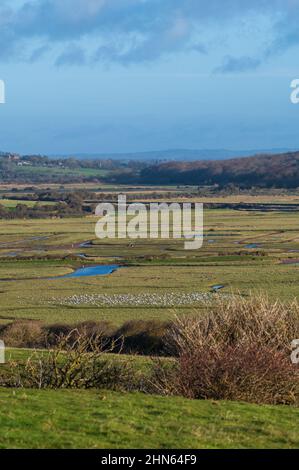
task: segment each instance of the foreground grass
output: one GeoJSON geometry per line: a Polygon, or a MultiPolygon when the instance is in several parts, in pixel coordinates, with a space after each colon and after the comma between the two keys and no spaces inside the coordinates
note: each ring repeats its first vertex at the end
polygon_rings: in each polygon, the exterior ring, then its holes
{"type": "Polygon", "coordinates": [[[101,391],[78,391],[70,390],[50,391],[0,389],[0,448],[299,448],[299,437],[296,427],[299,416],[299,409],[281,406],[260,406],[229,402],[194,401],[178,398],[168,398],[144,395],[136,393],[126,394],[101,391]]]}

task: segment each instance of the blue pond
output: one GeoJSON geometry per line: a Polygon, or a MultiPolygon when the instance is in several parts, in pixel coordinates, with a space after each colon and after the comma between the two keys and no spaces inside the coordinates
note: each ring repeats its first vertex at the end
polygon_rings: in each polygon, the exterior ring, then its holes
{"type": "Polygon", "coordinates": [[[254,243],[250,244],[249,244],[245,246],[246,248],[251,249],[257,248],[260,246],[258,244],[254,243]]]}
{"type": "Polygon", "coordinates": [[[92,266],[80,268],[73,272],[69,274],[67,274],[63,276],[59,276],[53,279],[71,278],[86,277],[90,276],[107,275],[112,273],[118,269],[120,265],[98,265],[96,266],[92,266]]]}
{"type": "Polygon", "coordinates": [[[213,291],[217,291],[222,289],[226,286],[222,285],[213,285],[212,288],[213,291]]]}

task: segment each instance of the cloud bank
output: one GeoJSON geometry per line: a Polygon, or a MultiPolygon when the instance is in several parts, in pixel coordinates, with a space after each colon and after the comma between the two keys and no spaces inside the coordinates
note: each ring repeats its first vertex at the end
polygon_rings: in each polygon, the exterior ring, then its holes
{"type": "Polygon", "coordinates": [[[244,55],[239,57],[225,56],[222,66],[217,68],[218,73],[240,72],[257,68],[266,58],[299,44],[298,22],[299,18],[299,0],[252,0],[248,2],[241,0],[65,0],[24,0],[22,4],[13,1],[2,1],[0,8],[0,61],[10,60],[35,62],[45,56],[52,49],[56,54],[55,64],[59,66],[72,65],[82,65],[100,62],[127,65],[155,61],[170,54],[191,52],[201,54],[208,52],[208,47],[204,32],[207,24],[216,37],[222,24],[237,20],[242,24],[249,15],[264,15],[273,17],[273,38],[259,57],[251,57],[244,50],[244,55]]]}

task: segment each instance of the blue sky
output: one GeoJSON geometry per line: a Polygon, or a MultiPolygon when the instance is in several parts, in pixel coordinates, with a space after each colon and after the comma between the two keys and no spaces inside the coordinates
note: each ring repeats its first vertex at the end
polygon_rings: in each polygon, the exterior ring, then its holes
{"type": "Polygon", "coordinates": [[[299,105],[290,104],[290,80],[299,77],[299,0],[140,0],[2,0],[0,6],[0,78],[6,82],[6,104],[0,106],[0,150],[9,150],[24,153],[43,153],[58,154],[81,153],[128,152],[175,148],[221,148],[240,149],[273,148],[299,148],[299,105]]]}

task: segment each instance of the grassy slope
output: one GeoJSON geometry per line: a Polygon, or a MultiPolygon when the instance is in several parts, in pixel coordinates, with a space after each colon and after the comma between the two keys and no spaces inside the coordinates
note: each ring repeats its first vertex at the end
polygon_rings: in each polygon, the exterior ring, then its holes
{"type": "Polygon", "coordinates": [[[223,402],[194,401],[178,398],[167,398],[137,394],[125,394],[102,391],[73,391],[69,390],[59,391],[8,390],[0,389],[0,448],[299,448],[299,437],[296,426],[299,416],[299,409],[280,406],[272,407],[223,402]]]}

